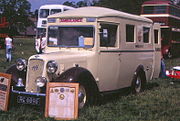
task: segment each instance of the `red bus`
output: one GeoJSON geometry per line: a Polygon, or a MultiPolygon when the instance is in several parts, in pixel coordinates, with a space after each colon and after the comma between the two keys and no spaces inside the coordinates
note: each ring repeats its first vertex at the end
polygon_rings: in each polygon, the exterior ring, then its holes
{"type": "Polygon", "coordinates": [[[151,1],[147,1],[142,4],[141,16],[147,17],[153,20],[155,22],[153,23],[158,23],[161,25],[162,47],[162,55],[165,57],[171,58],[178,55],[180,52],[180,6],[175,3],[177,2],[173,2],[170,0],[149,0],[151,1]]]}
{"type": "Polygon", "coordinates": [[[6,19],[6,17],[0,17],[0,49],[5,47],[5,37],[7,36],[7,32],[6,34],[7,30],[9,24],[6,19]]]}

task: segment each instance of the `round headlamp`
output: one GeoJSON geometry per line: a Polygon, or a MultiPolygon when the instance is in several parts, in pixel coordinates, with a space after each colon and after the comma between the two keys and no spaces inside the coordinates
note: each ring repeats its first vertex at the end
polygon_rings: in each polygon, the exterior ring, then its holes
{"type": "Polygon", "coordinates": [[[16,64],[16,68],[20,71],[24,70],[26,67],[27,66],[26,61],[27,60],[23,59],[19,58],[21,59],[17,59],[16,64]]]}
{"type": "Polygon", "coordinates": [[[57,71],[58,67],[58,64],[54,61],[49,61],[47,64],[46,69],[47,67],[47,72],[51,74],[53,74],[57,71]]]}
{"type": "Polygon", "coordinates": [[[47,80],[45,77],[38,77],[36,80],[36,84],[38,87],[42,87],[46,84],[47,80]]]}

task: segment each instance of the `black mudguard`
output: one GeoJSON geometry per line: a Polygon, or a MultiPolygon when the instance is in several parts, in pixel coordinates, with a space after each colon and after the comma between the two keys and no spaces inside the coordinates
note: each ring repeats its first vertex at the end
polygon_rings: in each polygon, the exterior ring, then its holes
{"type": "MultiPolygon", "coordinates": [[[[12,78],[11,85],[15,85],[17,83],[18,79],[18,78],[22,78],[23,81],[27,80],[26,79],[26,69],[22,71],[17,70],[16,65],[14,64],[10,66],[5,72],[12,75],[12,78]]],[[[25,82],[24,83],[25,85],[25,82]]]]}

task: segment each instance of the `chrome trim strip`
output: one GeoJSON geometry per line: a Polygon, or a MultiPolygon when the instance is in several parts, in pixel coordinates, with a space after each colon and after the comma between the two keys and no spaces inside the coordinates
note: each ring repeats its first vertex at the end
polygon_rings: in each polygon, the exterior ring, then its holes
{"type": "Polygon", "coordinates": [[[33,93],[29,92],[17,91],[12,89],[13,94],[14,93],[21,94],[29,95],[40,96],[46,96],[46,94],[40,93],[33,93]]]}

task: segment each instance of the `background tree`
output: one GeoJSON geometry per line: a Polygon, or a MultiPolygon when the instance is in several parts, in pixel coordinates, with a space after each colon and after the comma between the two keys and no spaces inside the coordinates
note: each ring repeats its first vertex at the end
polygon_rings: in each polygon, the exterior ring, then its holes
{"type": "Polygon", "coordinates": [[[0,15],[6,17],[8,22],[10,23],[9,27],[7,32],[11,35],[16,35],[19,33],[17,32],[21,32],[25,31],[26,27],[27,27],[33,24],[30,20],[29,18],[30,14],[30,10],[31,6],[29,2],[26,0],[0,0],[0,15]]]}
{"type": "Polygon", "coordinates": [[[71,2],[67,1],[62,4],[64,5],[71,6],[72,7],[76,7],[76,3],[75,2],[71,2]]]}
{"type": "Polygon", "coordinates": [[[78,7],[82,7],[87,6],[87,1],[80,1],[76,3],[77,8],[78,7]]]}

